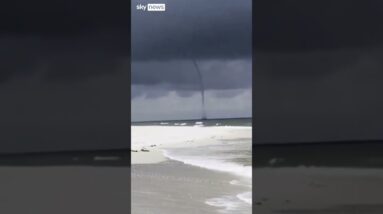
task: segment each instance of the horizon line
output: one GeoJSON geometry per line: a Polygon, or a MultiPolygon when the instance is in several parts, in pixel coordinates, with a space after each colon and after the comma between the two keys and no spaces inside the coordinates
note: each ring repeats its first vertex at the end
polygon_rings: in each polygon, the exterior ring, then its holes
{"type": "Polygon", "coordinates": [[[198,120],[202,121],[213,120],[222,120],[239,119],[252,119],[252,117],[231,117],[229,118],[208,118],[204,119],[200,118],[190,119],[173,119],[157,120],[149,120],[135,121],[131,121],[131,123],[135,123],[148,122],[164,122],[181,121],[194,121],[198,120]]]}

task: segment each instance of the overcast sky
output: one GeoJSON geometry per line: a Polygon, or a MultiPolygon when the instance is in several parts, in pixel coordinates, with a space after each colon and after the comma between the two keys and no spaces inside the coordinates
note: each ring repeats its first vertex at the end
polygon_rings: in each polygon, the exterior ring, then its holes
{"type": "Polygon", "coordinates": [[[130,103],[129,99],[130,61],[129,57],[130,47],[130,14],[126,12],[130,2],[123,0],[111,0],[106,3],[88,0],[67,1],[63,0],[52,1],[42,0],[30,1],[20,0],[6,2],[0,6],[0,143],[0,153],[14,152],[92,149],[104,149],[129,148],[129,130],[130,120],[129,113],[130,103]]]}
{"type": "Polygon", "coordinates": [[[233,2],[232,0],[192,0],[168,0],[159,2],[166,4],[166,12],[146,12],[135,10],[137,4],[153,3],[153,1],[133,0],[132,16],[132,121],[145,120],[190,119],[201,118],[201,105],[200,82],[193,60],[197,62],[201,72],[206,91],[206,110],[208,118],[251,117],[251,75],[252,71],[251,56],[252,41],[251,10],[251,0],[246,0],[233,2]]]}
{"type": "Polygon", "coordinates": [[[341,0],[333,1],[312,0],[312,1],[299,0],[293,1],[275,0],[273,1],[257,1],[256,6],[254,28],[256,79],[254,83],[255,103],[255,140],[260,143],[271,142],[275,143],[294,142],[315,142],[349,140],[383,140],[383,135],[383,83],[383,26],[381,22],[383,18],[383,2],[374,0],[354,1],[341,0]]]}
{"type": "MultiPolygon", "coordinates": [[[[37,142],[55,148],[75,148],[91,146],[113,148],[126,146],[129,100],[123,98],[130,89],[129,80],[130,15],[126,11],[128,1],[116,0],[109,4],[95,1],[11,1],[0,8],[0,125],[2,129],[2,151],[18,150],[22,148],[37,149],[37,142]],[[79,134],[77,140],[73,140],[68,132],[79,134]],[[95,136],[85,141],[85,136],[95,136]],[[101,137],[108,137],[107,144],[101,137]],[[34,143],[24,139],[34,139],[34,143]]],[[[255,142],[297,142],[372,139],[383,139],[383,101],[382,97],[383,83],[383,1],[370,0],[358,1],[339,0],[324,4],[322,0],[268,1],[255,1],[254,43],[256,48],[254,52],[256,80],[254,84],[255,102],[255,142]]],[[[172,0],[163,2],[167,4],[167,11],[163,13],[150,13],[133,10],[132,43],[132,116],[134,120],[178,119],[199,118],[201,114],[198,76],[191,60],[196,59],[202,73],[206,88],[207,117],[234,117],[251,116],[251,0],[172,0]]],[[[138,3],[146,1],[132,1],[133,6],[138,3]]]]}

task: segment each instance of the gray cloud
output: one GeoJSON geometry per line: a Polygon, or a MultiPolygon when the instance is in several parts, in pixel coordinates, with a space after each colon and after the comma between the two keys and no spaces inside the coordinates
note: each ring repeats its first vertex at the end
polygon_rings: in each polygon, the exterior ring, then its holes
{"type": "Polygon", "coordinates": [[[37,0],[32,3],[27,1],[20,1],[16,0],[0,6],[0,55],[1,59],[0,68],[0,84],[14,78],[39,74],[41,83],[52,81],[64,82],[77,81],[83,81],[94,76],[107,75],[111,72],[124,72],[128,67],[121,66],[121,61],[129,60],[130,46],[130,17],[126,10],[129,6],[130,2],[118,0],[108,4],[86,0],[79,0],[74,2],[37,0]]]}
{"type": "MultiPolygon", "coordinates": [[[[166,4],[166,12],[158,13],[151,13],[133,10],[132,19],[132,120],[188,119],[201,117],[201,91],[199,75],[193,61],[197,63],[202,75],[202,80],[204,84],[207,112],[208,117],[251,117],[251,85],[252,69],[251,54],[252,50],[251,17],[251,1],[215,0],[208,1],[198,0],[193,1],[183,0],[165,0],[156,2],[166,4]]],[[[151,3],[154,1],[141,1],[135,0],[131,5],[151,3]]]]}
{"type": "Polygon", "coordinates": [[[296,51],[311,51],[366,47],[373,47],[383,43],[383,29],[380,24],[383,17],[382,8],[383,2],[374,0],[357,1],[341,0],[326,2],[319,0],[306,1],[302,0],[290,1],[280,0],[266,1],[254,1],[254,37],[255,47],[257,51],[287,52],[296,51]]]}
{"type": "MultiPolygon", "coordinates": [[[[145,61],[133,62],[132,67],[132,83],[135,85],[145,85],[154,86],[168,90],[187,91],[200,91],[198,74],[191,60],[174,60],[172,61],[145,61]]],[[[201,71],[206,90],[219,89],[238,89],[251,88],[251,66],[251,59],[237,60],[205,60],[197,61],[201,71]]]]}
{"type": "Polygon", "coordinates": [[[255,63],[254,102],[255,118],[255,142],[261,143],[316,142],[346,140],[379,140],[383,139],[382,129],[383,125],[383,101],[381,97],[383,74],[383,26],[380,22],[383,18],[382,8],[383,2],[374,0],[356,1],[341,0],[326,2],[319,0],[306,1],[302,0],[289,1],[281,0],[272,1],[254,1],[254,12],[255,20],[253,29],[255,46],[254,53],[255,63]]]}
{"type": "Polygon", "coordinates": [[[125,73],[129,68],[129,41],[125,42],[121,42],[121,35],[117,32],[112,32],[109,34],[89,34],[63,38],[52,37],[48,38],[41,38],[37,36],[29,35],[19,36],[21,37],[0,36],[0,46],[4,47],[0,51],[0,56],[2,60],[0,64],[0,84],[5,82],[15,77],[29,76],[39,74],[39,80],[41,83],[55,81],[61,82],[82,81],[94,76],[107,75],[115,73],[125,73]]]}
{"type": "MultiPolygon", "coordinates": [[[[251,1],[212,0],[208,1],[198,0],[191,1],[183,0],[164,0],[159,2],[168,4],[166,12],[148,14],[150,13],[134,10],[132,14],[133,19],[132,26],[132,56],[134,60],[160,60],[193,58],[202,59],[228,59],[250,57],[251,53],[251,1]]],[[[140,1],[136,0],[132,2],[132,5],[150,3],[154,1],[140,1]]]]}
{"type": "Polygon", "coordinates": [[[0,7],[0,23],[2,23],[0,30],[0,35],[5,35],[13,37],[28,36],[38,36],[44,38],[48,38],[55,37],[62,38],[92,33],[111,31],[119,30],[123,35],[128,33],[130,23],[129,14],[126,10],[129,8],[130,2],[122,0],[115,0],[109,3],[86,0],[69,1],[61,0],[52,1],[46,0],[37,0],[32,2],[23,0],[17,0],[8,2],[0,7]]]}
{"type": "Polygon", "coordinates": [[[0,153],[106,149],[129,148],[129,139],[130,101],[126,93],[130,90],[129,80],[130,24],[130,15],[127,11],[131,2],[123,0],[114,0],[107,3],[87,0],[68,1],[62,0],[53,1],[43,0],[28,1],[20,0],[6,2],[0,6],[0,119],[1,134],[0,153]]]}
{"type": "Polygon", "coordinates": [[[258,142],[297,142],[320,141],[382,139],[383,115],[381,109],[383,109],[383,100],[380,93],[383,89],[382,81],[383,77],[383,55],[380,47],[366,48],[304,52],[268,52],[264,53],[258,52],[256,56],[257,60],[256,80],[254,84],[256,103],[255,108],[256,134],[258,142]]]}
{"type": "MultiPolygon", "coordinates": [[[[197,119],[201,117],[201,98],[199,92],[192,92],[186,96],[180,96],[178,92],[172,91],[164,95],[158,96],[154,98],[152,97],[149,98],[144,96],[137,97],[132,103],[132,121],[158,120],[169,120],[192,119],[197,119]]],[[[251,90],[242,90],[219,90],[217,91],[213,90],[206,92],[206,111],[209,118],[226,118],[247,117],[251,117],[251,113],[252,109],[251,104],[251,90]]],[[[146,88],[146,91],[156,91],[156,89],[150,88],[146,88]]]]}
{"type": "Polygon", "coordinates": [[[271,78],[292,80],[297,79],[319,79],[353,66],[355,62],[359,60],[361,53],[350,48],[348,49],[325,50],[307,51],[303,52],[297,51],[292,51],[288,53],[280,52],[258,52],[255,56],[257,62],[256,67],[257,71],[257,76],[271,78]]]}

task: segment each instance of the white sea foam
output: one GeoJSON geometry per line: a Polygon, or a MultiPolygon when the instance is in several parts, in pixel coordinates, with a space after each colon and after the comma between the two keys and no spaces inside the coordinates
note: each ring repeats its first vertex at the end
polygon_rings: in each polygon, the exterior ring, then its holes
{"type": "Polygon", "coordinates": [[[239,199],[249,204],[252,204],[252,192],[243,192],[245,193],[238,194],[237,197],[239,199]]]}
{"type": "Polygon", "coordinates": [[[235,196],[227,195],[229,196],[218,197],[209,199],[205,201],[205,203],[211,206],[218,207],[220,213],[228,213],[232,214],[233,213],[237,214],[244,213],[248,214],[249,212],[249,207],[251,207],[251,205],[235,196]]]}
{"type": "Polygon", "coordinates": [[[251,178],[252,174],[252,170],[251,166],[244,166],[232,162],[228,162],[224,160],[214,159],[213,158],[215,157],[193,156],[188,156],[178,155],[165,150],[164,153],[165,156],[170,159],[179,161],[184,163],[187,164],[199,167],[218,171],[225,172],[249,178],[251,178]]]}
{"type": "Polygon", "coordinates": [[[236,210],[240,208],[242,204],[241,201],[236,200],[235,197],[231,196],[224,196],[222,197],[213,198],[206,200],[206,202],[205,203],[211,206],[222,208],[224,209],[219,210],[223,213],[225,213],[231,211],[236,210]]]}
{"type": "MultiPolygon", "coordinates": [[[[220,172],[229,173],[238,176],[238,180],[230,182],[233,185],[237,185],[251,189],[251,185],[252,167],[233,161],[238,158],[246,157],[246,153],[234,153],[231,151],[239,151],[246,150],[247,148],[251,150],[251,127],[241,126],[203,126],[203,122],[196,122],[195,126],[182,126],[182,122],[174,126],[132,126],[132,148],[138,148],[147,147],[151,145],[157,145],[149,148],[154,149],[158,149],[158,151],[162,151],[164,156],[170,159],[182,162],[186,164],[220,172]],[[246,139],[250,140],[245,143],[239,139],[246,139]]],[[[251,204],[251,195],[248,191],[235,195],[225,196],[208,199],[204,202],[211,206],[218,207],[222,213],[247,213],[251,204]],[[241,211],[248,210],[246,212],[241,211]]],[[[149,156],[152,152],[144,153],[149,156]]],[[[133,157],[132,162],[136,162],[133,157]]],[[[133,153],[138,155],[140,153],[133,153]]]]}
{"type": "MultiPolygon", "coordinates": [[[[242,213],[242,211],[247,210],[248,211],[252,204],[252,196],[251,192],[252,184],[251,185],[252,170],[252,166],[244,166],[238,163],[233,162],[232,159],[239,156],[236,154],[228,154],[224,152],[235,148],[235,143],[229,143],[221,146],[217,145],[204,146],[196,148],[182,149],[173,149],[165,150],[164,154],[167,158],[185,163],[186,164],[195,166],[207,169],[229,173],[239,176],[237,180],[232,180],[230,184],[247,188],[251,191],[243,192],[235,195],[212,198],[205,201],[205,203],[211,206],[219,207],[221,213],[242,213]]],[[[244,213],[249,213],[245,211],[244,213]]]]}
{"type": "Polygon", "coordinates": [[[234,180],[233,180],[229,182],[231,183],[229,184],[234,185],[241,186],[250,187],[250,188],[252,187],[251,180],[249,181],[251,182],[247,182],[245,183],[244,181],[234,180]]]}

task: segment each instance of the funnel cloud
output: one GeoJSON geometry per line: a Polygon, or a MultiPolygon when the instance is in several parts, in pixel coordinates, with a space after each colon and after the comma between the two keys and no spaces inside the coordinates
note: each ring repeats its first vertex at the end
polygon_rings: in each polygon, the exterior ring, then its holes
{"type": "MultiPolygon", "coordinates": [[[[139,10],[133,10],[132,16],[132,121],[149,120],[190,119],[215,118],[251,117],[251,75],[252,71],[251,60],[252,45],[251,22],[251,0],[240,1],[233,4],[232,0],[215,0],[209,1],[197,0],[193,1],[183,0],[166,0],[160,2],[166,4],[166,11],[154,13],[146,12],[139,10]],[[225,103],[226,108],[222,108],[221,103],[225,103]],[[157,107],[147,109],[147,105],[157,107]],[[170,116],[168,112],[174,112],[170,116]]],[[[131,5],[151,3],[134,0],[131,5]]]]}

